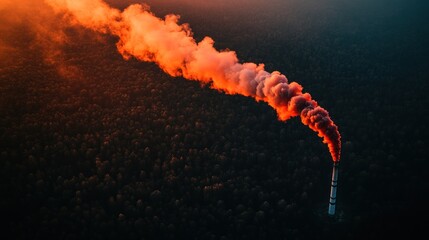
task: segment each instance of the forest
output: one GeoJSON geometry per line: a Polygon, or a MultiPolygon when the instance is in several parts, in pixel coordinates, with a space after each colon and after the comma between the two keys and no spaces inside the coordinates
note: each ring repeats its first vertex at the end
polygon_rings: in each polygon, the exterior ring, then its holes
{"type": "Polygon", "coordinates": [[[183,22],[189,22],[197,40],[208,34],[214,38],[218,49],[234,49],[243,62],[265,63],[268,70],[279,70],[287,75],[290,81],[297,81],[326,109],[339,127],[343,144],[340,164],[337,213],[334,218],[327,215],[332,162],[327,149],[319,137],[296,118],[284,122],[278,121],[275,111],[266,104],[243,96],[225,94],[200,83],[166,75],[155,64],[123,59],[115,47],[117,39],[81,28],[70,28],[66,33],[70,40],[60,48],[60,61],[48,61],[42,50],[30,43],[34,37],[23,27],[2,35],[1,42],[13,42],[17,48],[0,59],[0,199],[3,234],[14,239],[337,239],[381,239],[424,232],[426,224],[418,219],[429,213],[428,153],[428,60],[426,19],[416,7],[400,8],[394,4],[381,11],[380,6],[355,12],[344,7],[309,8],[305,5],[284,10],[278,0],[264,12],[247,5],[246,11],[207,11],[212,6],[198,5],[200,12],[183,5],[153,5],[152,10],[161,17],[177,8],[183,22]]]}

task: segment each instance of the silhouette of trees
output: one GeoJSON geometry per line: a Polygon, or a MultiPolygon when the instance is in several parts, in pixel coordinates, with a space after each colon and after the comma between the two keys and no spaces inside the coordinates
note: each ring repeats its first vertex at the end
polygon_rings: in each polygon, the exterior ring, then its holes
{"type": "MultiPolygon", "coordinates": [[[[284,123],[278,122],[273,110],[266,105],[241,96],[228,96],[196,83],[166,76],[156,66],[131,60],[123,61],[114,48],[112,39],[103,39],[110,44],[86,41],[67,46],[67,59],[83,73],[80,78],[68,78],[58,74],[57,66],[46,64],[38,54],[33,52],[0,72],[0,189],[4,197],[0,202],[0,209],[7,220],[6,227],[18,238],[39,239],[49,237],[75,239],[89,238],[98,239],[313,239],[316,231],[321,237],[334,236],[359,239],[366,236],[362,229],[374,230],[383,221],[389,230],[403,223],[412,210],[427,211],[422,206],[427,201],[426,160],[427,107],[426,84],[421,82],[428,73],[420,66],[397,70],[397,62],[377,53],[371,54],[376,47],[370,41],[356,40],[354,33],[328,28],[311,33],[303,29],[265,32],[273,27],[259,15],[254,24],[261,32],[252,36],[251,42],[243,43],[249,36],[237,34],[239,26],[206,25],[210,32],[219,32],[219,47],[236,49],[244,61],[267,62],[267,69],[284,68],[290,80],[297,80],[328,110],[340,128],[343,139],[343,150],[338,197],[338,217],[343,212],[344,218],[336,221],[324,218],[328,196],[331,161],[325,145],[296,118],[284,123]]],[[[391,36],[389,32],[381,32],[379,36],[391,36]]],[[[395,44],[389,42],[387,50],[395,44]]]]}

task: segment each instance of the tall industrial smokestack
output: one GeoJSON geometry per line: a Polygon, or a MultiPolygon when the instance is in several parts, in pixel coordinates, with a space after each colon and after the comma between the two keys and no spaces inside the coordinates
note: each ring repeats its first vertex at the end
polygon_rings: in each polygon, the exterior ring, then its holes
{"type": "Polygon", "coordinates": [[[336,196],[338,181],[338,167],[339,161],[335,161],[333,165],[332,177],[331,184],[330,198],[329,203],[328,214],[332,216],[335,215],[336,200],[336,196]]]}

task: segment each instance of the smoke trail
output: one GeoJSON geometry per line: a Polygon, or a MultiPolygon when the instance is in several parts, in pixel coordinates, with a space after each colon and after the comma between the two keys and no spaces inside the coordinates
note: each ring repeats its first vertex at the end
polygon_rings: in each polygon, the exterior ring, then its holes
{"type": "Polygon", "coordinates": [[[66,63],[66,58],[62,48],[70,42],[65,31],[66,26],[57,23],[62,20],[54,12],[51,7],[46,5],[43,0],[0,0],[0,72],[9,70],[19,65],[25,64],[26,61],[34,60],[30,55],[35,49],[41,49],[41,60],[46,64],[55,68],[58,74],[66,79],[75,79],[81,77],[81,72],[79,68],[70,63],[66,63]]]}
{"type": "Polygon", "coordinates": [[[148,6],[136,4],[130,6],[123,11],[111,7],[102,0],[44,0],[58,12],[65,13],[73,22],[103,33],[109,33],[120,37],[117,46],[120,53],[126,58],[134,57],[140,60],[154,62],[158,64],[164,71],[173,76],[182,76],[187,79],[196,80],[212,84],[212,87],[230,94],[239,94],[252,97],[259,101],[265,101],[276,110],[279,119],[284,121],[292,117],[300,116],[303,124],[307,125],[320,136],[327,145],[334,161],[339,161],[341,148],[340,135],[337,127],[330,118],[328,112],[322,108],[312,99],[310,94],[302,92],[302,86],[295,82],[288,83],[286,76],[277,71],[270,73],[264,70],[264,64],[240,63],[234,51],[219,51],[214,48],[214,41],[209,37],[205,37],[202,41],[197,43],[194,39],[190,27],[186,24],[178,25],[179,15],[168,15],[163,19],[158,18],[151,13],[148,6]]]}

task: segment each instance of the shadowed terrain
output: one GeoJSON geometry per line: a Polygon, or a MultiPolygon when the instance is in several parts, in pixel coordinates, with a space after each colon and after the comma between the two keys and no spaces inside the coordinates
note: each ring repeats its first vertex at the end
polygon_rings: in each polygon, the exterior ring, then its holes
{"type": "MultiPolygon", "coordinates": [[[[2,25],[0,67],[0,190],[3,194],[0,203],[4,234],[10,233],[17,239],[45,239],[49,237],[72,239],[313,239],[377,239],[422,232],[425,225],[414,216],[428,214],[427,150],[428,64],[424,57],[427,53],[424,8],[396,3],[384,7],[380,4],[355,6],[333,5],[323,8],[292,4],[289,15],[279,15],[283,5],[265,6],[274,12],[258,11],[252,3],[247,6],[252,14],[234,11],[223,5],[210,11],[205,6],[195,5],[203,14],[197,13],[185,4],[177,8],[184,22],[189,22],[197,39],[209,35],[214,38],[218,49],[233,48],[243,61],[264,62],[269,70],[280,69],[292,80],[297,80],[331,113],[342,135],[343,146],[339,177],[337,214],[335,218],[327,218],[331,161],[324,145],[316,135],[296,119],[281,123],[269,105],[241,96],[227,95],[194,82],[168,76],[152,64],[122,59],[115,47],[116,39],[77,27],[56,29],[64,35],[64,39],[46,39],[57,44],[44,44],[25,22],[2,25]]],[[[153,5],[152,10],[160,17],[176,5],[153,5]]],[[[3,14],[0,21],[11,23],[3,14]]]]}

